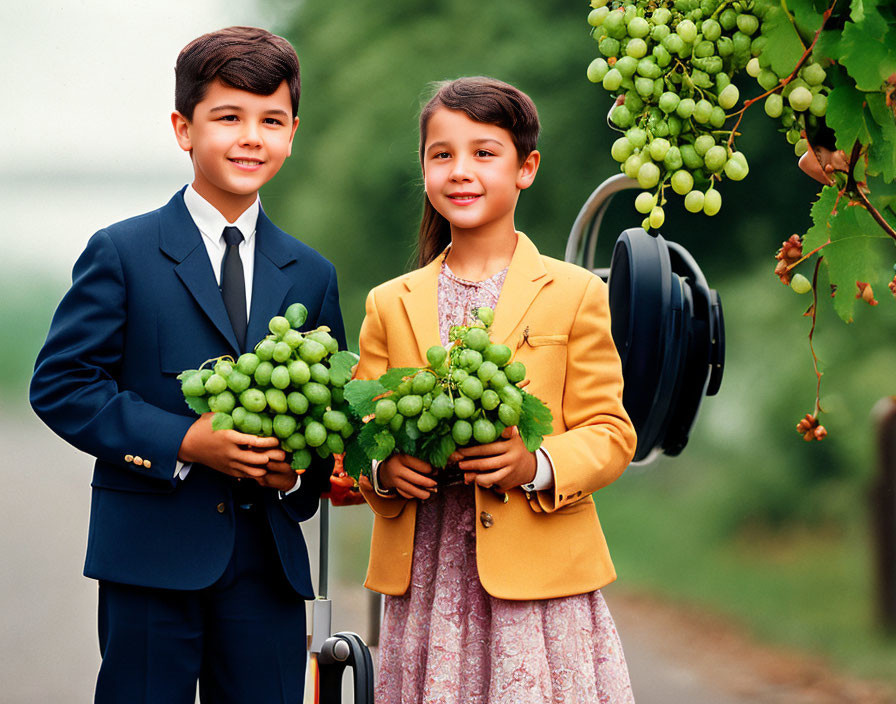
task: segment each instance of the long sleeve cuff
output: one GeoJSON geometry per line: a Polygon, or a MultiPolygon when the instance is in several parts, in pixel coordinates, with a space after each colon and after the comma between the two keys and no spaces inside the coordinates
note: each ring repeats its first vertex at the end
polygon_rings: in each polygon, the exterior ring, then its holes
{"type": "Polygon", "coordinates": [[[536,452],[536,461],[537,463],[535,476],[531,482],[520,487],[527,492],[539,491],[551,488],[554,484],[554,474],[553,463],[547,450],[543,448],[539,448],[536,452]]]}

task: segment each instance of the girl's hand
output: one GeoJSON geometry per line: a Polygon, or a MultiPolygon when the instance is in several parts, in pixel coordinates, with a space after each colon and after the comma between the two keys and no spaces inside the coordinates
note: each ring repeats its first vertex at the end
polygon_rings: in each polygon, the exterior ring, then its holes
{"type": "Polygon", "coordinates": [[[527,450],[516,427],[504,429],[501,440],[488,444],[458,449],[448,461],[458,461],[460,469],[464,472],[464,483],[475,483],[485,488],[493,487],[503,492],[530,482],[535,478],[537,465],[535,453],[527,450]]]}
{"type": "Polygon", "coordinates": [[[430,476],[433,470],[430,464],[417,458],[402,454],[395,454],[379,465],[378,478],[380,486],[387,489],[394,488],[403,498],[428,500],[438,483],[430,476]]]}

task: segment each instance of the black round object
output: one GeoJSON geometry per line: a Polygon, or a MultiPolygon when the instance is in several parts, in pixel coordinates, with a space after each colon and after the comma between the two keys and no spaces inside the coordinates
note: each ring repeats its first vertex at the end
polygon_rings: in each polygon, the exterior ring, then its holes
{"type": "Polygon", "coordinates": [[[724,332],[721,302],[717,292],[709,287],[695,260],[683,247],[660,236],[651,236],[641,228],[630,228],[619,235],[612,255],[608,279],[613,337],[621,358],[625,385],[623,402],[639,436],[634,461],[645,460],[659,452],[675,456],[684,449],[703,397],[717,393],[721,382],[724,360],[724,332]]]}

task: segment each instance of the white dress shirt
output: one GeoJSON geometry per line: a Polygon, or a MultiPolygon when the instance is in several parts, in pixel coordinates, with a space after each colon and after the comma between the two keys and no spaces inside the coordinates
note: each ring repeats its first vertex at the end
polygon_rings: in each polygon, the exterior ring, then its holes
{"type": "MultiPolygon", "coordinates": [[[[258,198],[233,222],[228,222],[224,216],[195,190],[192,185],[188,185],[183,195],[185,205],[200,233],[217,282],[220,287],[222,264],[227,245],[224,240],[223,231],[226,226],[238,227],[243,236],[243,240],[239,245],[239,253],[242,263],[245,280],[247,320],[251,306],[252,287],[254,276],[255,240],[257,221],[260,209],[260,202],[258,198]]],[[[191,468],[191,464],[177,460],[175,475],[182,480],[186,478],[191,468]]],[[[301,480],[298,476],[295,486],[288,492],[281,492],[282,496],[300,487],[301,480]]]]}

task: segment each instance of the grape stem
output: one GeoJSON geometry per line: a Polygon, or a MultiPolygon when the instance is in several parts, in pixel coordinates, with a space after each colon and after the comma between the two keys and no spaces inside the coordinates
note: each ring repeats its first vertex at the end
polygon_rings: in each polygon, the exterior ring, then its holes
{"type": "Polygon", "coordinates": [[[806,49],[789,76],[780,80],[779,84],[773,88],[756,97],[745,102],[743,108],[736,112],[726,116],[727,119],[737,116],[737,121],[732,129],[732,134],[728,141],[728,146],[732,148],[734,140],[734,135],[742,119],[744,113],[751,105],[786,86],[792,80],[796,77],[799,71],[809,58],[819,37],[832,13],[838,0],[832,0],[831,5],[824,12],[822,16],[822,21],[812,40],[811,44],[806,49]]]}
{"type": "Polygon", "coordinates": [[[721,3],[711,15],[709,19],[713,19],[720,14],[723,9],[734,0],[726,0],[721,3]]]}
{"type": "Polygon", "coordinates": [[[817,282],[820,265],[823,257],[819,257],[816,262],[814,271],[812,284],[813,294],[813,302],[811,310],[811,316],[812,322],[808,337],[810,350],[817,379],[815,406],[814,416],[817,417],[819,413],[824,411],[820,405],[820,392],[821,378],[823,373],[819,371],[818,364],[818,359],[814,349],[813,338],[816,325],[817,307],[817,282]]]}

